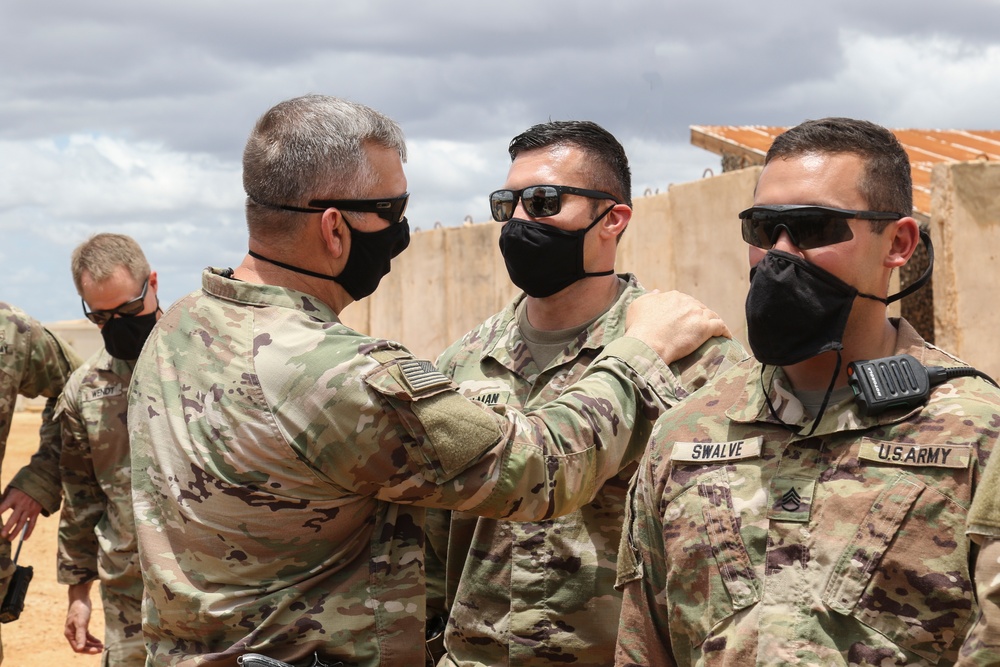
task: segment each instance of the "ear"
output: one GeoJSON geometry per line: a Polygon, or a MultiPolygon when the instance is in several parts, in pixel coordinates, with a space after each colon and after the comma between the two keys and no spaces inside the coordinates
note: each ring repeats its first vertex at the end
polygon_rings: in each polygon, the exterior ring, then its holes
{"type": "Polygon", "coordinates": [[[335,208],[329,208],[323,213],[320,224],[320,231],[322,243],[333,258],[338,260],[345,256],[349,250],[350,236],[350,229],[340,211],[335,208]]]}
{"type": "Polygon", "coordinates": [[[611,238],[619,237],[625,230],[632,216],[632,208],[624,204],[618,204],[613,207],[601,222],[600,228],[601,234],[611,238]]]}
{"type": "Polygon", "coordinates": [[[148,282],[149,288],[155,295],[158,288],[158,277],[156,271],[151,271],[148,278],[149,284],[148,282]]]}
{"type": "Polygon", "coordinates": [[[886,232],[891,235],[889,248],[884,260],[884,265],[891,269],[902,267],[911,257],[920,242],[919,224],[913,217],[906,217],[890,224],[886,232]]]}

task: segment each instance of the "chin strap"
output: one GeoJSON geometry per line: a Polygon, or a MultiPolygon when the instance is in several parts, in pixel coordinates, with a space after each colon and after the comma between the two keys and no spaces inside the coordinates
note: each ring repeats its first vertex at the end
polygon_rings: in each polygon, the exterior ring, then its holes
{"type": "Polygon", "coordinates": [[[836,365],[819,410],[808,433],[801,433],[805,428],[794,426],[783,421],[777,413],[770,398],[768,388],[764,386],[764,373],[766,366],[762,365],[760,378],[761,386],[770,414],[783,426],[794,433],[808,437],[814,433],[822,418],[828,405],[829,401],[832,396],[834,388],[842,363],[841,350],[836,350],[837,356],[836,365]]]}

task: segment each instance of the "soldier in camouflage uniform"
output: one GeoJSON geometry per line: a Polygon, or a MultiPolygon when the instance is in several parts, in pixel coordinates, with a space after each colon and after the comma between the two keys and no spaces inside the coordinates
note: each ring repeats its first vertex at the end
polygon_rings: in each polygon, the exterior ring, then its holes
{"type": "Polygon", "coordinates": [[[395,122],[364,106],[318,95],[284,101],[260,117],[243,154],[250,251],[237,270],[206,270],[202,289],[172,305],[151,335],[136,366],[129,399],[134,505],[144,587],[143,626],[152,665],[232,667],[246,651],[305,665],[315,652],[327,664],[416,666],[422,662],[425,609],[423,506],[459,509],[500,518],[544,519],[574,510],[636,454],[631,436],[670,395],[672,370],[664,363],[694,351],[708,336],[727,331],[717,316],[678,294],[648,295],[634,302],[628,335],[612,343],[559,399],[530,414],[466,399],[428,362],[414,359],[401,345],[352,331],[337,319],[344,306],[371,293],[408,242],[403,136],[395,122]],[[681,309],[680,331],[670,331],[674,307],[681,309]]]}
{"type": "MultiPolygon", "coordinates": [[[[736,366],[660,419],[630,490],[627,525],[622,541],[618,579],[625,592],[616,655],[616,665],[848,665],[867,666],[952,664],[976,616],[977,604],[969,565],[974,549],[964,533],[966,514],[998,433],[1000,391],[979,377],[955,377],[932,389],[928,401],[876,412],[860,408],[844,370],[850,362],[907,353],[925,366],[959,367],[960,361],[921,339],[907,321],[886,317],[890,272],[906,263],[918,243],[918,223],[910,216],[912,192],[908,157],[891,132],[870,123],[843,118],[806,122],[778,137],[769,151],[755,191],[754,207],[741,213],[753,271],[747,302],[748,336],[755,358],[736,366]]],[[[971,661],[975,664],[999,664],[996,650],[984,648],[971,661]]]]}
{"type": "MultiPolygon", "coordinates": [[[[47,396],[40,432],[40,447],[29,463],[16,474],[6,490],[0,506],[0,513],[11,510],[0,536],[0,601],[6,593],[8,581],[15,569],[11,559],[11,541],[20,536],[26,524],[29,537],[39,512],[47,516],[60,507],[60,493],[58,464],[60,445],[59,428],[53,417],[56,400],[70,374],[80,364],[80,359],[72,349],[38,322],[14,306],[0,302],[0,462],[5,452],[16,400],[19,394],[29,398],[47,396]]],[[[0,663],[3,654],[0,645],[0,663]]]]}
{"type": "Polygon", "coordinates": [[[131,495],[131,473],[127,423],[128,388],[140,349],[160,314],[157,295],[158,280],[138,244],[130,237],[117,234],[98,234],[74,249],[71,262],[72,274],[87,317],[99,326],[105,345],[72,374],[55,409],[62,429],[62,452],[60,462],[64,499],[59,525],[58,582],[69,585],[65,635],[74,651],[81,653],[104,653],[102,665],[113,667],[142,667],[146,654],[141,628],[142,583],[136,547],[131,495]],[[91,586],[99,578],[105,621],[104,643],[88,632],[91,609],[91,586]]]}
{"type": "MultiPolygon", "coordinates": [[[[453,379],[465,395],[491,405],[504,404],[525,411],[547,403],[576,381],[609,342],[624,335],[627,305],[644,292],[634,276],[613,274],[618,242],[631,217],[631,177],[624,149],[610,133],[591,122],[561,121],[535,125],[509,143],[512,162],[504,189],[490,195],[494,218],[504,223],[500,243],[511,280],[526,293],[450,347],[439,359],[438,368],[453,379]],[[573,192],[551,191],[549,200],[533,186],[551,183],[578,189],[573,192]],[[525,229],[534,235],[531,244],[523,241],[525,229]]],[[[621,596],[614,588],[615,567],[624,511],[624,495],[635,461],[602,485],[588,504],[565,516],[538,522],[508,522],[456,512],[428,510],[428,582],[433,583],[435,553],[446,562],[446,604],[449,616],[444,633],[446,656],[439,665],[574,665],[600,667],[612,664],[621,596]]],[[[680,385],[666,391],[679,399],[698,388],[715,373],[746,356],[738,344],[720,337],[671,366],[680,385]]]]}

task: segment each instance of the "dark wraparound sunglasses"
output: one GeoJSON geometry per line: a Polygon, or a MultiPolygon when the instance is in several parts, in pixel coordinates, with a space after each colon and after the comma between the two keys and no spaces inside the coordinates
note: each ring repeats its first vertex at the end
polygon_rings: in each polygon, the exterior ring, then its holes
{"type": "Polygon", "coordinates": [[[395,224],[403,220],[408,201],[409,194],[405,193],[397,197],[380,199],[328,200],[317,199],[308,201],[308,207],[301,207],[263,202],[250,196],[251,200],[261,205],[288,211],[310,213],[323,212],[331,207],[346,211],[359,212],[372,212],[390,223],[395,224]]]}
{"type": "Polygon", "coordinates": [[[139,315],[144,308],[144,301],[147,292],[149,281],[148,276],[143,285],[142,290],[139,296],[124,303],[112,309],[108,310],[89,311],[86,303],[81,296],[81,303],[86,317],[92,322],[100,326],[106,324],[113,316],[117,315],[125,317],[133,317],[139,315]]]}
{"type": "Polygon", "coordinates": [[[902,213],[842,209],[809,205],[771,205],[767,206],[755,206],[738,213],[742,223],[742,234],[744,241],[753,246],[767,250],[773,247],[783,228],[787,232],[792,243],[800,249],[805,250],[845,242],[854,237],[847,221],[851,219],[874,220],[898,220],[905,217],[902,213]]]}
{"type": "Polygon", "coordinates": [[[503,189],[495,191],[489,195],[491,212],[495,221],[506,222],[512,218],[518,202],[520,200],[527,214],[533,218],[555,216],[561,209],[561,195],[569,194],[598,199],[609,199],[618,204],[622,202],[615,196],[605,192],[568,186],[552,185],[536,185],[517,190],[503,189]]]}

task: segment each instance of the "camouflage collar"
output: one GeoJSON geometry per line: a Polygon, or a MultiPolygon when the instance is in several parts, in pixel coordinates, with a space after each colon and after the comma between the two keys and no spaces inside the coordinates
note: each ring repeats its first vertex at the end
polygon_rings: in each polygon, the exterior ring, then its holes
{"type": "Polygon", "coordinates": [[[111,373],[119,377],[130,377],[134,369],[135,361],[130,362],[118,359],[110,355],[103,346],[99,352],[93,366],[94,370],[111,373]]]}
{"type": "Polygon", "coordinates": [[[224,277],[224,269],[208,267],[203,272],[203,289],[208,295],[246,305],[283,307],[301,311],[315,320],[325,322],[339,322],[339,318],[331,308],[317,298],[299,291],[283,287],[251,283],[224,277]]]}
{"type": "MultiPolygon", "coordinates": [[[[577,358],[586,349],[601,350],[608,342],[624,335],[627,306],[645,291],[633,274],[623,273],[617,275],[628,284],[617,301],[584,332],[565,352],[554,359],[550,367],[562,365],[577,358]]],[[[525,365],[523,357],[528,352],[517,324],[517,309],[526,297],[522,292],[501,311],[492,317],[483,328],[485,335],[482,342],[483,356],[492,358],[505,367],[520,375],[524,375],[525,365]]],[[[536,374],[545,369],[535,369],[536,374]]]]}
{"type": "MultiPolygon", "coordinates": [[[[726,412],[727,418],[738,423],[763,422],[780,425],[768,409],[764,391],[766,387],[774,408],[785,423],[810,429],[813,418],[805,412],[800,401],[789,390],[790,384],[783,370],[779,367],[770,366],[764,367],[752,357],[739,365],[746,378],[740,396],[735,396],[730,408],[726,412]]],[[[892,411],[873,417],[862,418],[858,412],[854,400],[850,399],[828,407],[820,423],[812,434],[813,437],[849,430],[862,430],[904,421],[924,409],[919,407],[902,414],[892,411]]],[[[897,329],[896,349],[894,354],[909,354],[926,364],[928,346],[908,322],[902,319],[890,318],[897,329]]]]}

